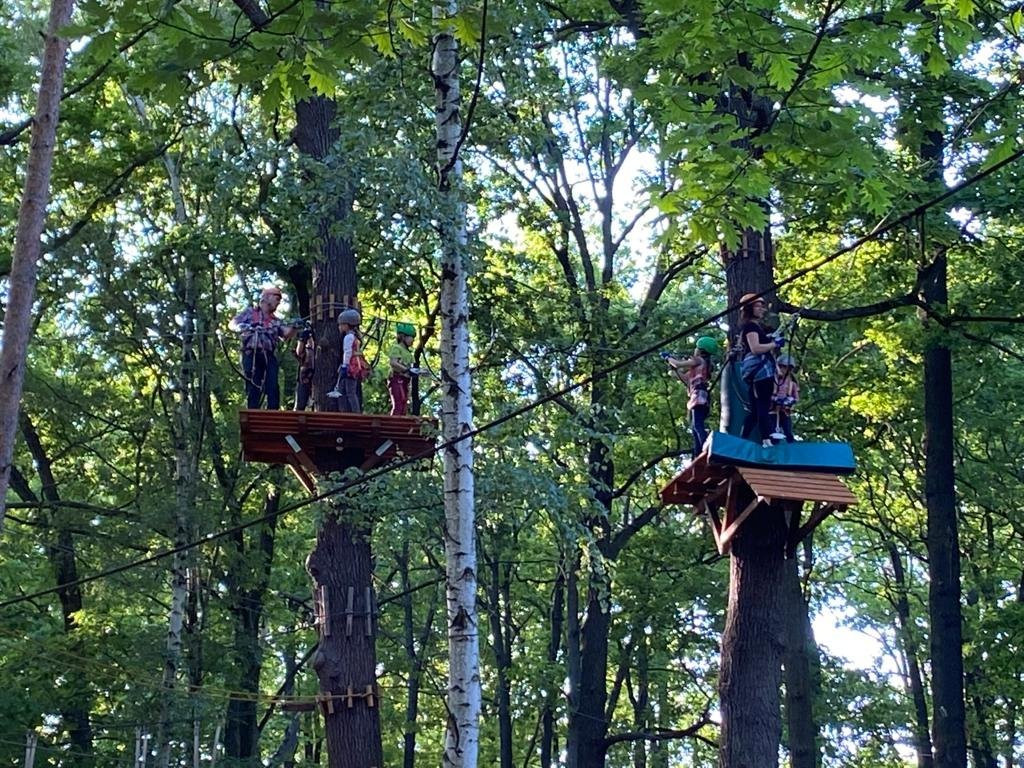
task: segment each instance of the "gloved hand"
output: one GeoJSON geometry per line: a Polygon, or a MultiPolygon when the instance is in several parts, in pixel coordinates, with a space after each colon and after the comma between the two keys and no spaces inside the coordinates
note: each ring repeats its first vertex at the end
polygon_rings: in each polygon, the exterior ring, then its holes
{"type": "Polygon", "coordinates": [[[412,376],[417,376],[422,373],[422,369],[417,367],[410,367],[407,372],[412,376]]]}
{"type": "Polygon", "coordinates": [[[785,397],[783,404],[786,407],[792,407],[797,401],[795,397],[785,397]]]}
{"type": "Polygon", "coordinates": [[[663,359],[667,360],[672,355],[667,351],[663,350],[659,352],[659,356],[663,359]]]}
{"type": "Polygon", "coordinates": [[[305,329],[300,332],[299,337],[300,341],[305,341],[311,338],[313,332],[309,329],[305,329]]]}
{"type": "Polygon", "coordinates": [[[344,364],[340,366],[338,370],[341,377],[348,377],[349,370],[348,366],[344,364]]]}
{"type": "Polygon", "coordinates": [[[774,340],[775,345],[777,349],[781,349],[785,344],[786,342],[784,338],[779,337],[774,340]]]}
{"type": "Polygon", "coordinates": [[[773,404],[776,406],[784,407],[788,398],[784,397],[774,397],[773,400],[773,404]]]}

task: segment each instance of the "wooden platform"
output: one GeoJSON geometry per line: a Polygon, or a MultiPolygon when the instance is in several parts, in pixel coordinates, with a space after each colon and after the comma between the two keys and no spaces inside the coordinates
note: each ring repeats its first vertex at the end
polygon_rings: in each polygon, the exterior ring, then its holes
{"type": "Polygon", "coordinates": [[[719,553],[726,554],[731,548],[731,542],[744,521],[763,504],[783,503],[787,509],[790,532],[788,537],[790,550],[829,515],[856,504],[858,500],[834,472],[734,466],[713,461],[709,451],[705,451],[661,490],[662,501],[666,504],[694,505],[694,513],[708,517],[719,553]],[[742,510],[737,503],[738,489],[743,486],[749,488],[754,498],[742,510]],[[801,508],[805,502],[814,503],[810,514],[801,525],[801,508]]]}
{"type": "Polygon", "coordinates": [[[246,461],[289,465],[305,487],[312,492],[312,475],[319,474],[325,458],[335,456],[340,452],[357,452],[362,456],[360,468],[365,470],[391,459],[433,455],[438,427],[435,420],[417,417],[327,412],[244,409],[239,412],[243,457],[246,461]]]}

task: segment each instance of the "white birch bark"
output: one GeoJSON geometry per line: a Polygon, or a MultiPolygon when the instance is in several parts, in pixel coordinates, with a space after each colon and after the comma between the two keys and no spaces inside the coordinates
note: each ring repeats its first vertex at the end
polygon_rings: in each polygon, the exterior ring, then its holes
{"type": "MultiPolygon", "coordinates": [[[[438,29],[435,36],[432,68],[437,100],[436,122],[439,187],[442,194],[441,217],[441,328],[442,434],[446,443],[472,430],[472,410],[466,268],[466,207],[462,194],[462,165],[456,154],[461,128],[457,46],[450,20],[458,10],[456,0],[434,6],[434,16],[438,29]]],[[[444,485],[447,611],[449,640],[448,720],[442,764],[456,768],[475,768],[477,764],[481,702],[478,624],[476,604],[477,570],[475,542],[473,452],[472,439],[465,439],[444,451],[444,485]]]]}
{"type": "Polygon", "coordinates": [[[25,363],[43,229],[50,191],[50,181],[68,41],[56,33],[70,22],[75,0],[52,0],[46,29],[37,106],[34,114],[24,190],[20,206],[10,276],[2,346],[0,350],[0,530],[3,523],[15,439],[17,434],[19,405],[24,381],[25,363]]]}

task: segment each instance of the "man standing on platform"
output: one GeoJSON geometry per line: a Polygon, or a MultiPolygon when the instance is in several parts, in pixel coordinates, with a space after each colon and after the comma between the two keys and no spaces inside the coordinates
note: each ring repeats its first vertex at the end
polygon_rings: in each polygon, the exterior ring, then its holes
{"type": "Polygon", "coordinates": [[[242,367],[246,384],[247,408],[258,408],[265,393],[268,409],[275,410],[280,407],[280,395],[278,377],[279,366],[276,356],[276,346],[279,340],[292,337],[296,331],[295,327],[283,324],[274,314],[282,300],[282,290],[274,284],[263,287],[258,305],[242,311],[229,324],[230,329],[241,334],[242,344],[242,367]]]}

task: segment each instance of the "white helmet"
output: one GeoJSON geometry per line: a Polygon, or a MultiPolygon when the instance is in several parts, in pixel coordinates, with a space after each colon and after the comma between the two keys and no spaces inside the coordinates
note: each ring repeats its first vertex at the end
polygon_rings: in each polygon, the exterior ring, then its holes
{"type": "Polygon", "coordinates": [[[340,324],[344,323],[350,326],[358,326],[361,322],[361,317],[358,311],[350,308],[341,312],[338,318],[338,323],[340,324]]]}

